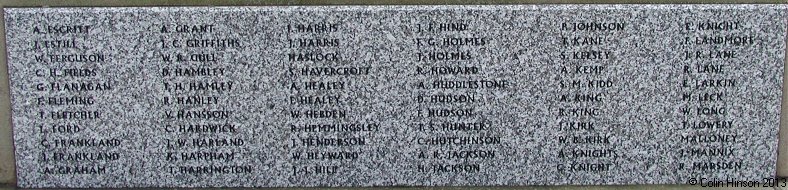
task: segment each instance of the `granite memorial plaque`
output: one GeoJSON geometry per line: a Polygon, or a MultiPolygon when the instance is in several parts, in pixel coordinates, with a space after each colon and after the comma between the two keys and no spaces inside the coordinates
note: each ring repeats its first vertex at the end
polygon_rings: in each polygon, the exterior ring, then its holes
{"type": "Polygon", "coordinates": [[[788,9],[787,5],[497,5],[493,6],[373,6],[69,8],[5,8],[6,29],[18,181],[20,187],[301,187],[324,186],[473,186],[591,184],[626,184],[755,183],[760,186],[774,185],[788,9]]]}

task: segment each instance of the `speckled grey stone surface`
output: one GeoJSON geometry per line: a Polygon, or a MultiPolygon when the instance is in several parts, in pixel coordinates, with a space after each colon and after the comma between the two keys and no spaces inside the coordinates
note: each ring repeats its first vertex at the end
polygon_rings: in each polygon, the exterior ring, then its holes
{"type": "Polygon", "coordinates": [[[474,186],[588,184],[679,184],[727,180],[760,181],[774,176],[786,30],[786,5],[522,5],[518,6],[406,6],[114,8],[7,8],[5,17],[18,181],[20,187],[214,187],[369,186],[474,186]],[[321,60],[303,60],[310,55],[322,54],[321,60]]]}

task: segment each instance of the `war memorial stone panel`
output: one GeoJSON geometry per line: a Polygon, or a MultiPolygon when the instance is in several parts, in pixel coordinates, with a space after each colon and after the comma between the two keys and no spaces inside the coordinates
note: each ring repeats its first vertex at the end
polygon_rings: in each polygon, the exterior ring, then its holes
{"type": "Polygon", "coordinates": [[[18,181],[20,187],[301,187],[324,186],[476,186],[590,184],[685,184],[690,180],[758,182],[768,186],[775,173],[788,7],[784,5],[500,5],[492,6],[313,6],[291,7],[138,7],[116,8],[5,8],[6,29],[18,181]]]}

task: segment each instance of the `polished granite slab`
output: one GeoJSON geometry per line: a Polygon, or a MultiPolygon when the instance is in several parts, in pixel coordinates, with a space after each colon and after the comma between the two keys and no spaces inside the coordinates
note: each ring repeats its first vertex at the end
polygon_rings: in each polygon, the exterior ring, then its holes
{"type": "Polygon", "coordinates": [[[504,5],[492,6],[193,7],[113,8],[5,8],[13,116],[19,183],[21,187],[183,187],[458,186],[589,184],[682,184],[693,179],[761,181],[775,174],[786,26],[784,5],[504,5]]]}

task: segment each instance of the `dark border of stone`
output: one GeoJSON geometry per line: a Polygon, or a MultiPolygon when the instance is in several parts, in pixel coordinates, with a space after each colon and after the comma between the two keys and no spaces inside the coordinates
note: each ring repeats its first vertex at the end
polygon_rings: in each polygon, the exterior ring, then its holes
{"type": "MultiPolygon", "coordinates": [[[[10,112],[10,95],[5,38],[4,7],[132,7],[175,6],[297,6],[344,5],[483,5],[506,4],[788,4],[788,0],[223,0],[90,0],[62,0],[58,1],[36,0],[0,0],[0,83],[0,190],[16,189],[16,178],[15,163],[10,112]]],[[[623,185],[585,186],[537,186],[515,187],[417,187],[403,188],[399,187],[367,188],[332,188],[336,189],[359,190],[374,189],[397,189],[464,190],[468,189],[477,190],[544,190],[548,189],[555,190],[587,190],[642,189],[708,189],[703,187],[676,184],[678,185],[623,185]]],[[[788,106],[781,106],[777,170],[776,176],[788,177],[788,106]]],[[[783,105],[788,105],[788,90],[785,86],[788,82],[788,67],[785,68],[783,80],[783,105]]],[[[317,188],[285,188],[289,189],[308,190],[317,188]]],[[[788,187],[774,187],[775,190],[784,189],[788,190],[788,187]]],[[[238,189],[236,188],[207,188],[211,189],[238,189]]],[[[263,188],[267,189],[283,189],[281,188],[263,188]]],[[[785,61],[788,66],[788,56],[785,61]]],[[[241,188],[245,189],[259,189],[257,188],[241,188]]]]}

